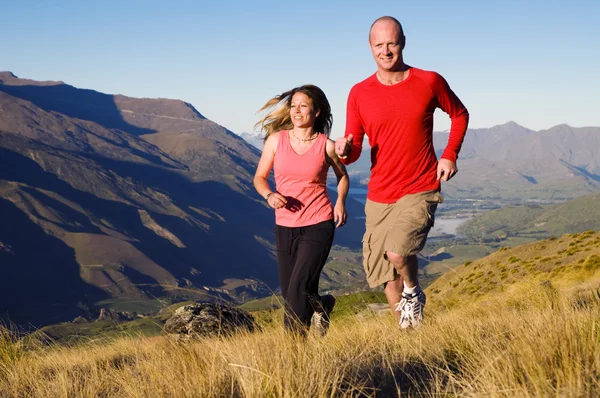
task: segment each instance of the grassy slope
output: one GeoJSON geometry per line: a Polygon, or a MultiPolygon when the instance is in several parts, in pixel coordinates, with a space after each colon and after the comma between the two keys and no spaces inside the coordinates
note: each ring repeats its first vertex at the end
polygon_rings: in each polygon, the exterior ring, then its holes
{"type": "MultiPolygon", "coordinates": [[[[443,301],[445,307],[461,301],[460,297],[469,299],[481,297],[489,293],[503,292],[506,287],[520,281],[537,282],[544,280],[552,281],[564,272],[572,278],[581,269],[581,278],[585,279],[588,275],[585,270],[593,266],[596,256],[600,256],[600,234],[591,231],[582,234],[566,235],[557,240],[553,238],[508,249],[502,248],[489,256],[473,262],[468,261],[458,267],[454,262],[458,257],[440,263],[446,273],[431,284],[427,289],[431,305],[443,301]]],[[[46,327],[40,330],[55,341],[68,344],[84,340],[91,340],[100,335],[109,338],[113,338],[131,333],[150,336],[160,334],[165,321],[175,309],[189,302],[181,302],[168,306],[162,304],[162,309],[156,316],[148,316],[128,322],[115,322],[107,321],[84,323],[64,323],[46,327]]],[[[365,311],[368,303],[386,303],[384,294],[379,290],[337,296],[337,305],[332,315],[333,319],[358,314],[365,311]]],[[[240,307],[253,313],[257,321],[265,325],[275,324],[282,315],[280,309],[282,301],[281,296],[272,296],[247,302],[240,307]]],[[[143,303],[120,303],[114,303],[115,308],[132,310],[138,310],[159,304],[157,302],[143,303]]],[[[343,256],[342,252],[334,252],[335,256],[343,256]]]]}
{"type": "Polygon", "coordinates": [[[581,232],[592,229],[596,230],[600,229],[600,194],[595,194],[582,197],[554,206],[537,215],[527,226],[525,232],[538,233],[540,232],[555,236],[558,236],[568,232],[572,233],[581,232]]]}
{"type": "Polygon", "coordinates": [[[472,262],[467,262],[441,276],[428,288],[432,300],[447,307],[464,301],[487,297],[491,294],[503,294],[515,286],[523,284],[545,284],[571,286],[590,279],[600,268],[600,233],[591,230],[582,233],[565,235],[560,238],[551,238],[511,248],[502,248],[489,256],[472,262]]]}
{"type": "MultiPolygon", "coordinates": [[[[258,312],[271,315],[262,332],[223,338],[206,339],[186,344],[164,337],[143,338],[135,334],[109,341],[90,341],[70,347],[52,345],[43,347],[25,346],[0,327],[0,396],[29,396],[121,396],[125,397],[200,396],[282,397],[291,396],[331,397],[384,396],[554,396],[569,397],[596,396],[600,386],[600,232],[589,231],[501,250],[485,258],[458,267],[433,283],[428,292],[425,323],[418,331],[398,332],[391,315],[365,314],[366,303],[385,301],[381,294],[365,293],[340,297],[332,316],[332,328],[323,340],[310,335],[307,341],[294,339],[282,332],[279,310],[258,312]]],[[[165,319],[176,305],[163,312],[165,319]]]]}

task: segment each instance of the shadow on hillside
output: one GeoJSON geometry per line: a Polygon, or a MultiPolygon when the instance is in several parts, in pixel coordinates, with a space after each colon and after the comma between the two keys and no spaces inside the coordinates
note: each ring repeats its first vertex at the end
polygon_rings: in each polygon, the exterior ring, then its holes
{"type": "Polygon", "coordinates": [[[75,258],[74,250],[58,239],[45,233],[41,227],[30,220],[28,216],[19,209],[10,201],[0,198],[0,241],[3,245],[0,252],[0,318],[26,328],[30,325],[37,327],[45,324],[69,321],[83,312],[76,304],[80,301],[96,301],[106,298],[107,294],[101,290],[84,282],[80,276],[79,266],[75,258]]]}
{"type": "Polygon", "coordinates": [[[450,253],[444,252],[436,255],[428,256],[427,260],[429,261],[427,262],[436,261],[440,261],[447,260],[453,258],[453,257],[450,253]]]}
{"type": "Polygon", "coordinates": [[[585,177],[599,184],[600,180],[600,175],[597,175],[590,172],[583,167],[579,167],[568,163],[565,161],[561,161],[569,167],[575,170],[585,177]]]}
{"type": "Polygon", "coordinates": [[[137,127],[126,122],[122,117],[114,101],[114,96],[87,89],[79,89],[69,85],[63,84],[48,86],[27,85],[23,86],[13,86],[0,84],[0,90],[8,94],[31,102],[46,111],[54,111],[75,118],[94,122],[108,129],[119,129],[135,135],[156,133],[154,130],[137,127]]]}
{"type": "MultiPolygon", "coordinates": [[[[241,231],[250,236],[259,236],[274,241],[273,231],[275,223],[275,218],[273,210],[264,205],[264,200],[255,192],[253,187],[248,185],[240,185],[241,190],[249,193],[245,194],[233,190],[224,183],[210,181],[193,183],[183,174],[164,169],[149,167],[147,165],[116,161],[103,158],[95,160],[106,168],[114,171],[121,176],[138,181],[149,187],[154,187],[161,192],[166,191],[177,206],[185,211],[189,216],[198,218],[198,214],[191,207],[210,209],[222,216],[227,222],[219,222],[214,219],[204,219],[210,226],[212,231],[219,231],[223,236],[223,242],[231,241],[232,245],[248,243],[235,239],[241,231]]],[[[362,248],[362,238],[365,230],[364,219],[358,219],[354,217],[364,217],[364,205],[353,199],[348,197],[346,205],[349,216],[348,224],[341,228],[337,229],[334,244],[355,249],[362,248]]],[[[334,202],[338,194],[329,189],[330,197],[334,202]]]]}
{"type": "Polygon", "coordinates": [[[253,200],[246,194],[234,190],[225,184],[213,181],[193,182],[186,175],[159,168],[104,159],[96,159],[101,165],[125,178],[130,178],[167,195],[170,201],[185,213],[178,217],[154,211],[148,210],[149,215],[161,226],[176,235],[187,248],[178,250],[166,249],[166,255],[149,247],[144,247],[144,253],[152,253],[152,258],[160,264],[176,262],[182,266],[179,275],[196,283],[217,286],[226,278],[258,278],[275,290],[278,283],[277,270],[273,254],[257,241],[257,237],[273,241],[274,213],[258,200],[253,200]],[[190,273],[191,268],[203,271],[195,276],[190,273]],[[201,223],[207,226],[202,228],[201,223]]]}
{"type": "MultiPolygon", "coordinates": [[[[51,210],[64,222],[31,211],[42,220],[57,223],[60,228],[68,232],[104,235],[100,220],[105,220],[105,225],[126,236],[132,246],[174,276],[180,283],[181,290],[185,291],[186,280],[196,286],[220,286],[226,278],[242,279],[247,278],[258,279],[266,283],[272,291],[278,287],[277,267],[273,254],[259,239],[269,242],[273,241],[274,214],[250,186],[241,187],[246,193],[235,191],[221,182],[192,182],[185,173],[165,168],[101,158],[93,159],[107,169],[126,179],[132,179],[141,186],[152,188],[158,195],[144,198],[144,205],[128,204],[114,200],[106,200],[75,188],[42,169],[37,163],[25,156],[0,147],[0,179],[19,182],[28,186],[18,188],[51,210]],[[143,225],[139,210],[145,208],[151,218],[161,227],[174,234],[186,246],[181,249],[143,225]],[[84,213],[40,190],[50,191],[84,208],[84,213]],[[174,205],[183,211],[178,215],[174,205]],[[147,207],[150,202],[155,207],[147,207]]],[[[335,243],[344,246],[359,246],[364,228],[364,220],[350,220],[347,226],[337,230],[335,243]]],[[[40,229],[40,234],[20,235],[15,244],[39,247],[39,256],[43,257],[52,252],[43,242],[47,235],[40,229]]],[[[136,271],[125,264],[124,274],[133,284],[148,285],[155,280],[151,275],[136,271]]],[[[363,211],[361,203],[349,200],[348,210],[351,215],[363,211]]],[[[149,287],[141,289],[152,296],[167,295],[162,289],[149,287]]],[[[146,190],[135,192],[120,192],[126,197],[154,195],[146,190]]],[[[64,292],[70,289],[70,278],[64,278],[65,284],[58,282],[57,289],[64,292]]],[[[28,217],[13,205],[10,209],[13,217],[28,217]]],[[[61,309],[55,313],[50,309],[47,314],[51,317],[70,312],[61,309]]],[[[83,162],[82,176],[97,172],[85,169],[83,162]]],[[[24,288],[21,281],[14,285],[15,291],[24,288]]],[[[110,194],[120,193],[119,187],[114,187],[110,194]]],[[[57,245],[67,246],[62,241],[55,239],[57,245]]],[[[29,258],[22,262],[19,256],[20,264],[29,264],[29,258]]],[[[73,257],[70,264],[78,266],[73,257]]],[[[99,248],[108,252],[111,247],[99,248]]],[[[55,271],[62,268],[52,265],[55,271]]]]}
{"type": "Polygon", "coordinates": [[[433,362],[426,364],[419,358],[407,359],[405,362],[383,367],[375,367],[358,370],[359,379],[363,379],[365,387],[373,389],[377,396],[389,397],[396,396],[427,396],[429,391],[434,391],[447,384],[449,379],[460,372],[462,362],[459,355],[451,350],[444,350],[442,357],[430,360],[433,362]]]}
{"type": "MultiPolygon", "coordinates": [[[[103,160],[103,166],[125,178],[132,178],[162,194],[150,200],[157,206],[153,209],[147,208],[148,213],[161,227],[165,228],[181,240],[186,248],[179,248],[143,225],[138,210],[144,207],[99,198],[93,195],[74,188],[42,169],[31,159],[11,151],[0,149],[2,164],[0,179],[20,182],[27,185],[53,192],[85,209],[96,220],[93,224],[89,217],[34,189],[27,190],[32,196],[62,215],[63,220],[73,220],[59,227],[71,232],[103,233],[98,226],[99,220],[105,220],[115,230],[129,237],[131,245],[169,272],[176,278],[185,278],[198,285],[219,286],[224,278],[259,278],[274,289],[277,285],[276,268],[273,255],[256,241],[255,235],[268,239],[273,233],[273,214],[262,203],[254,201],[222,184],[213,182],[192,183],[182,175],[165,169],[136,164],[103,160]],[[162,210],[172,206],[171,202],[185,212],[178,216],[168,215],[162,210]],[[205,215],[195,212],[191,207],[204,211],[205,215]],[[256,223],[263,218],[265,223],[256,223]]],[[[132,283],[147,283],[131,274],[132,283]]],[[[129,196],[144,195],[148,192],[129,192],[129,196]]]]}
{"type": "MultiPolygon", "coordinates": [[[[161,151],[158,156],[147,151],[141,150],[130,144],[126,144],[102,135],[96,132],[82,126],[78,126],[82,131],[97,138],[99,141],[103,141],[115,146],[125,148],[130,154],[138,157],[156,165],[169,168],[187,170],[188,166],[183,164],[176,159],[175,159],[168,154],[161,151]],[[171,163],[166,162],[162,157],[168,159],[171,163]]],[[[15,134],[7,133],[16,137],[13,139],[23,139],[15,134]]],[[[65,135],[72,135],[73,133],[66,130],[65,135]]],[[[119,139],[121,135],[128,135],[127,131],[119,134],[119,139]]],[[[149,145],[142,137],[139,140],[149,145]]],[[[96,152],[91,148],[90,153],[96,152]]]]}

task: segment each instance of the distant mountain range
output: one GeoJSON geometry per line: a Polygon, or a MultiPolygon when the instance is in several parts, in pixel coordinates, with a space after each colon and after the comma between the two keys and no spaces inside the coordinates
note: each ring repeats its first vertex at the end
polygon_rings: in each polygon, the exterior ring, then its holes
{"type": "MultiPolygon", "coordinates": [[[[10,72],[0,72],[0,296],[0,318],[18,323],[38,325],[69,320],[104,299],[202,298],[231,300],[267,294],[279,286],[273,249],[274,213],[254,191],[252,180],[260,152],[235,134],[203,116],[189,104],[178,100],[132,98],[76,88],[61,82],[38,82],[18,78],[10,72]]],[[[359,247],[364,227],[362,220],[350,220],[349,224],[337,232],[336,245],[359,247]]],[[[350,213],[360,216],[363,206],[350,200],[348,204],[350,213]]]]}
{"type": "Polygon", "coordinates": [[[264,136],[265,134],[261,132],[244,132],[240,134],[241,139],[242,138],[247,142],[256,148],[260,150],[262,150],[264,142],[264,136]]]}
{"type": "MultiPolygon", "coordinates": [[[[576,128],[565,125],[559,125],[546,130],[532,131],[513,122],[485,129],[468,129],[458,162],[459,173],[453,180],[443,187],[450,197],[495,198],[511,200],[558,201],[569,199],[600,191],[600,127],[588,127],[576,128]]],[[[448,140],[448,133],[435,133],[434,138],[434,145],[439,156],[448,140]]]]}
{"type": "MultiPolygon", "coordinates": [[[[443,185],[444,194],[452,199],[495,199],[507,201],[518,201],[527,200],[543,202],[557,202],[600,191],[600,127],[587,127],[577,128],[562,124],[546,130],[534,131],[521,126],[513,121],[502,125],[486,128],[468,130],[459,156],[458,164],[459,172],[453,180],[443,185]]],[[[370,148],[365,137],[363,153],[357,162],[347,167],[355,188],[368,183],[370,174],[370,148]]],[[[449,132],[434,132],[434,147],[439,158],[446,145],[449,132]]],[[[256,134],[244,133],[242,137],[259,148],[256,134]]]]}

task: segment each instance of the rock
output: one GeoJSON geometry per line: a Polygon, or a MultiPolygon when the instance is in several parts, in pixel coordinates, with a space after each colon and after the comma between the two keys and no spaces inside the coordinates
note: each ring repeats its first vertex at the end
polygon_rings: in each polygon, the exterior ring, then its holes
{"type": "Polygon", "coordinates": [[[73,323],[88,323],[88,321],[85,317],[81,316],[77,316],[72,322],[73,323]]]}
{"type": "Polygon", "coordinates": [[[372,311],[372,312],[379,316],[387,314],[391,311],[389,305],[386,303],[371,303],[366,306],[372,311]]]}
{"type": "Polygon", "coordinates": [[[231,335],[239,331],[254,331],[257,326],[251,314],[244,310],[231,306],[223,304],[203,303],[195,303],[178,308],[172,316],[166,322],[164,329],[165,333],[176,335],[183,338],[196,338],[225,335],[231,335]]]}
{"type": "Polygon", "coordinates": [[[107,320],[114,321],[125,321],[132,320],[137,318],[137,313],[133,312],[121,311],[116,311],[112,309],[101,308],[97,321],[103,321],[107,320]]]}

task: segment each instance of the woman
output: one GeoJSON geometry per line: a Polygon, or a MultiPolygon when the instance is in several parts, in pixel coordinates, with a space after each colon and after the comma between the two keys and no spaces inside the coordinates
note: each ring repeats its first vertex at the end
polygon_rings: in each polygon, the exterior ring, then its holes
{"type": "Polygon", "coordinates": [[[318,297],[318,287],[320,274],[327,259],[333,240],[335,226],[340,227],[346,223],[347,217],[345,203],[349,187],[349,180],[345,167],[336,155],[333,141],[329,139],[332,123],[331,107],[323,91],[314,85],[305,85],[285,92],[268,101],[260,111],[271,110],[256,126],[266,133],[263,151],[254,178],[254,185],[257,191],[275,211],[276,221],[275,233],[281,292],[285,300],[284,323],[286,329],[305,335],[312,322],[318,334],[324,335],[329,325],[329,315],[335,303],[333,296],[318,297]],[[326,185],[327,173],[330,165],[337,176],[337,200],[334,207],[328,197],[326,185]],[[274,168],[276,190],[272,191],[266,179],[274,168]]]}

